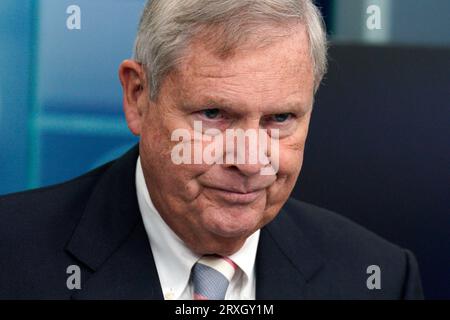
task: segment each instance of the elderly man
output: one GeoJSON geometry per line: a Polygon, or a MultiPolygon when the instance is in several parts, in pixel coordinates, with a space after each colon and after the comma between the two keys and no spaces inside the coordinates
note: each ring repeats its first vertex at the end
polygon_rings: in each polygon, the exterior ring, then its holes
{"type": "Polygon", "coordinates": [[[422,297],[416,261],[410,252],[393,245],[334,213],[288,198],[300,172],[315,93],[326,70],[326,38],[320,13],[310,0],[154,0],[147,4],[142,17],[136,42],[134,59],[122,62],[119,73],[123,89],[125,116],[131,132],[140,137],[139,145],[120,158],[70,182],[44,189],[7,196],[0,199],[1,224],[0,229],[0,298],[51,298],[248,299],[409,299],[422,297]],[[253,154],[258,154],[258,161],[250,161],[253,154]]]}

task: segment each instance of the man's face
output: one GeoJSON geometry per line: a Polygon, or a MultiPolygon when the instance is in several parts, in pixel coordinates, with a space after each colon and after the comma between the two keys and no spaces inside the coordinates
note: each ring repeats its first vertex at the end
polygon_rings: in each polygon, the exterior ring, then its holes
{"type": "Polygon", "coordinates": [[[193,41],[185,58],[177,70],[165,78],[157,102],[149,102],[142,117],[140,149],[141,160],[148,189],[152,200],[163,219],[191,249],[200,254],[214,253],[229,255],[238,250],[250,235],[273,219],[287,199],[294,186],[302,165],[303,154],[312,108],[314,79],[307,34],[303,27],[298,27],[297,31],[286,37],[282,37],[271,45],[261,49],[238,49],[234,55],[224,60],[214,55],[202,41],[193,41]],[[261,129],[279,129],[279,154],[270,156],[280,158],[277,175],[267,176],[260,174],[261,164],[186,164],[176,165],[171,158],[171,153],[178,141],[171,141],[171,135],[177,129],[187,129],[194,140],[194,121],[202,121],[203,128],[256,130],[261,129]]]}

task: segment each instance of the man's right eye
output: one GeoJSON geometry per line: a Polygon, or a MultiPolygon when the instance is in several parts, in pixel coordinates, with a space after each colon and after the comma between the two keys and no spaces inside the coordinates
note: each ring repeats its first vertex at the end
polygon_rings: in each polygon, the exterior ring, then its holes
{"type": "Polygon", "coordinates": [[[208,119],[213,120],[218,119],[220,116],[220,110],[216,108],[214,109],[210,109],[202,110],[200,113],[208,119]]]}

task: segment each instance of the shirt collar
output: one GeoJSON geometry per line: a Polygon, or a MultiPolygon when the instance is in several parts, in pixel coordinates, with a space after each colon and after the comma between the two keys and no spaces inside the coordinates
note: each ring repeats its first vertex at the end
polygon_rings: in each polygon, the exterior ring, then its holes
{"type": "MultiPolygon", "coordinates": [[[[139,206],[154,258],[163,291],[168,290],[172,292],[174,299],[178,299],[189,283],[191,269],[198,260],[200,256],[191,251],[185,244],[165,222],[161,217],[151,200],[145,180],[141,164],[140,157],[138,157],[136,168],[136,187],[139,206]]],[[[256,256],[259,238],[260,230],[256,230],[246,241],[241,249],[229,257],[242,270],[247,281],[254,277],[256,256]]]]}

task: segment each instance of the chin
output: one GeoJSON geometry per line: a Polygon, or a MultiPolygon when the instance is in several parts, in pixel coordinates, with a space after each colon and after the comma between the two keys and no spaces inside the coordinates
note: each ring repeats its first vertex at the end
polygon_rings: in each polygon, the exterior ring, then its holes
{"type": "Polygon", "coordinates": [[[234,208],[216,208],[207,210],[204,214],[204,225],[208,231],[222,238],[235,239],[245,239],[259,229],[263,214],[260,210],[249,208],[236,207],[234,208]]]}

